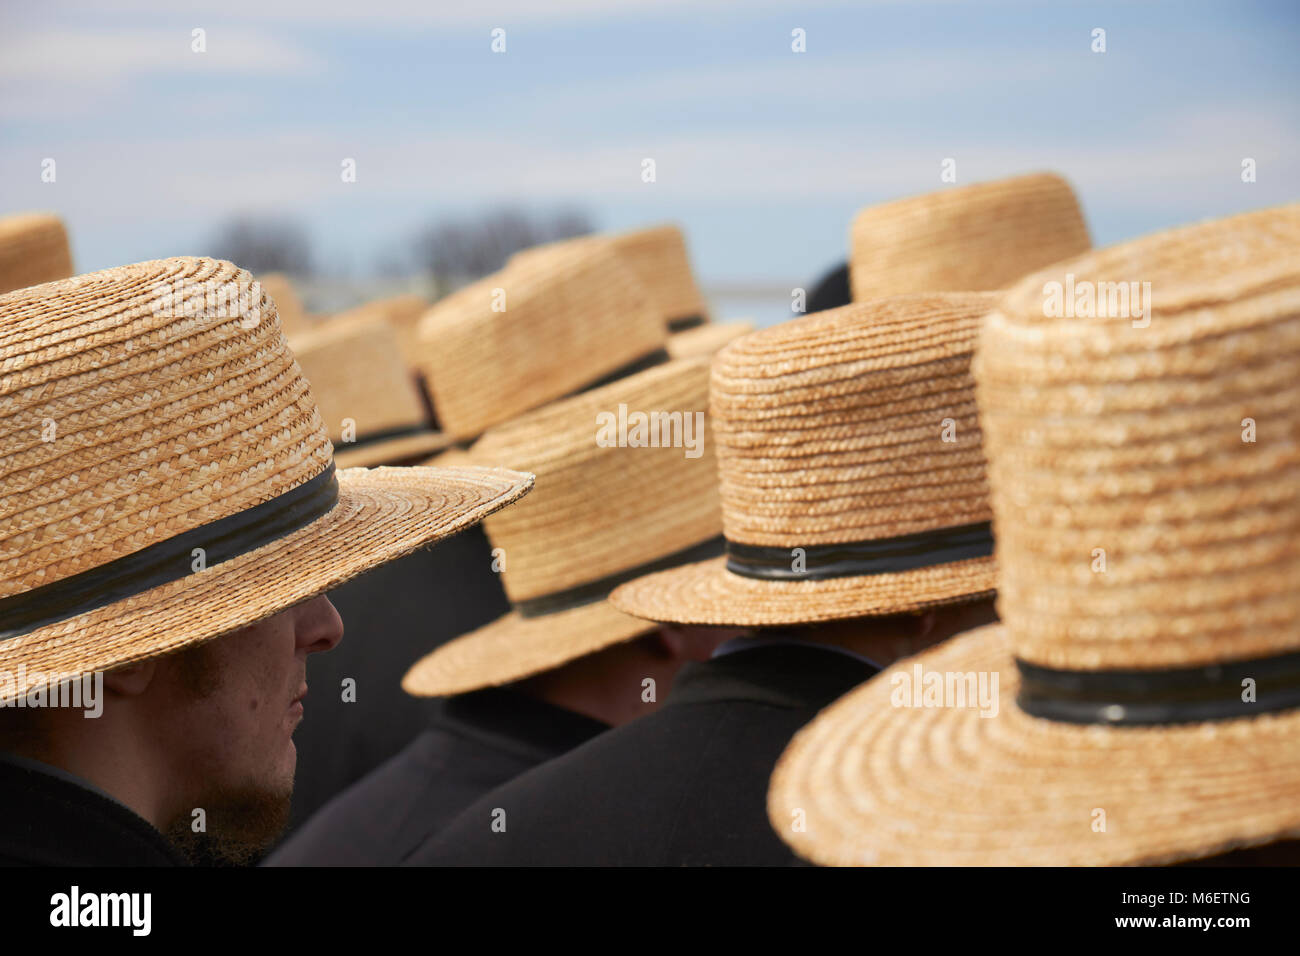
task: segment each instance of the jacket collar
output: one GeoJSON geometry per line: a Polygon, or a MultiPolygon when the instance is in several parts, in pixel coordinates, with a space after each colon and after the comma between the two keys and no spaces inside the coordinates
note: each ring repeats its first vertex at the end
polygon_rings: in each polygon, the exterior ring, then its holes
{"type": "Polygon", "coordinates": [[[779,643],[762,643],[746,649],[733,651],[705,662],[689,664],[679,672],[664,707],[729,700],[756,702],[789,709],[819,708],[878,673],[879,669],[859,657],[822,645],[803,644],[792,641],[779,643]]]}
{"type": "Polygon", "coordinates": [[[0,815],[0,860],[12,864],[52,866],[185,866],[187,861],[156,828],[119,802],[100,791],[81,784],[72,775],[47,772],[37,761],[0,759],[0,792],[5,793],[6,811],[0,815]]]}
{"type": "Polygon", "coordinates": [[[609,728],[603,722],[505,688],[490,688],[448,698],[443,701],[435,726],[498,749],[540,759],[546,759],[567,752],[609,728]]]}

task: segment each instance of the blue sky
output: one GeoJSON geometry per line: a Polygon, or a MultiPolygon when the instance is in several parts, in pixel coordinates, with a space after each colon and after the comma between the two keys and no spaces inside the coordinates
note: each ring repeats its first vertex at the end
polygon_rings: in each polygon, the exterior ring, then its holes
{"type": "Polygon", "coordinates": [[[118,0],[111,5],[54,1],[0,12],[0,210],[51,209],[67,218],[82,271],[167,255],[198,254],[225,216],[246,213],[298,218],[310,226],[322,266],[342,276],[366,276],[425,223],[509,204],[587,209],[599,227],[615,229],[670,219],[684,225],[697,270],[707,283],[805,284],[846,253],[848,224],[863,205],[940,188],[940,160],[956,158],[959,184],[1044,168],[1062,172],[1078,189],[1095,242],[1107,243],[1167,226],[1297,200],[1300,190],[1300,3],[733,3],[663,0],[437,3],[238,0],[195,4],[118,0]],[[1257,159],[1258,182],[1240,182],[1241,158],[1257,159]],[[340,182],[340,161],[357,159],[358,182],[340,182]],[[1090,52],[1092,28],[1107,30],[1107,53],[1090,52]],[[490,52],[492,28],[506,29],[507,53],[490,52]],[[40,182],[41,160],[57,160],[57,183],[40,182]],[[791,52],[791,29],[807,31],[807,53],[791,52]],[[189,50],[194,27],[206,30],[207,53],[189,50]],[[640,181],[644,157],[657,161],[657,183],[640,181]]]}

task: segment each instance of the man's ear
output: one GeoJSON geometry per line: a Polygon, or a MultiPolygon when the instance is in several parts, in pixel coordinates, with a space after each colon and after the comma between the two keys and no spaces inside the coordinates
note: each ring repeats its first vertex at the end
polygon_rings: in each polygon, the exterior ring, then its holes
{"type": "Polygon", "coordinates": [[[917,614],[914,622],[913,633],[916,638],[923,639],[929,636],[934,630],[938,620],[938,614],[934,609],[930,609],[917,614]]]}
{"type": "Polygon", "coordinates": [[[157,659],[152,659],[126,665],[104,672],[104,685],[113,693],[124,696],[138,696],[144,693],[152,681],[156,672],[157,659]]]}

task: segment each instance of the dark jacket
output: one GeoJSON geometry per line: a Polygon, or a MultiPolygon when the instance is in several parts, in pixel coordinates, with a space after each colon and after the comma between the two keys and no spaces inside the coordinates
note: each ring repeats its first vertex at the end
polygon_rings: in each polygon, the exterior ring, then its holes
{"type": "Polygon", "coordinates": [[[767,819],[766,798],[771,771],[792,736],[822,708],[877,671],[870,665],[846,654],[824,648],[776,644],[736,651],[683,669],[660,710],[604,734],[564,756],[528,772],[476,801],[437,837],[412,854],[409,863],[419,865],[789,865],[799,862],[772,831],[767,819]],[[504,810],[506,832],[493,832],[494,810],[504,810]]]}
{"type": "Polygon", "coordinates": [[[53,774],[17,765],[0,758],[0,866],[184,866],[187,862],[156,828],[122,804],[105,795],[53,774]]]}
{"type": "Polygon", "coordinates": [[[446,699],[433,725],[387,763],[330,802],[266,860],[268,866],[321,865],[396,865],[476,799],[527,770],[568,751],[607,729],[605,723],[504,689],[491,689],[446,699]]]}
{"type": "Polygon", "coordinates": [[[344,640],[329,653],[310,655],[307,675],[310,691],[305,703],[305,717],[293,735],[298,755],[290,828],[298,826],[325,803],[396,754],[428,726],[436,711],[436,701],[406,695],[400,688],[401,678],[416,661],[442,644],[510,612],[499,576],[491,570],[491,546],[477,525],[427,549],[374,569],[329,593],[344,622],[344,640]],[[356,702],[342,700],[342,680],[355,679],[356,702]]]}

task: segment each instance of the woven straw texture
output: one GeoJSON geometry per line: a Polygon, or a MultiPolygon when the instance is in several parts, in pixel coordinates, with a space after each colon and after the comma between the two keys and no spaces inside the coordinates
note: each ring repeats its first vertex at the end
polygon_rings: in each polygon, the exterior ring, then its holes
{"type": "Polygon", "coordinates": [[[776,767],[768,796],[768,814],[774,830],[800,855],[822,865],[981,866],[1165,864],[1300,835],[1300,764],[1296,743],[1300,722],[1292,713],[1210,724],[1117,728],[1065,724],[1027,716],[1015,706],[1019,678],[1003,628],[995,626],[969,632],[919,657],[902,661],[832,704],[794,738],[776,767]],[[900,708],[891,704],[894,674],[909,674],[919,658],[926,673],[998,673],[998,713],[986,718],[972,707],[900,708]],[[1095,810],[1105,810],[1105,832],[1094,832],[1095,810]],[[804,811],[804,833],[793,829],[796,808],[804,811]]]}
{"type": "Polygon", "coordinates": [[[311,386],[341,467],[394,463],[425,456],[447,445],[447,437],[428,428],[424,407],[417,383],[403,360],[396,332],[381,315],[372,314],[348,319],[337,317],[290,340],[291,348],[311,386]],[[355,424],[355,440],[360,442],[368,436],[394,429],[426,426],[423,434],[373,442],[353,449],[341,439],[345,420],[355,424]]]}
{"type": "Polygon", "coordinates": [[[418,334],[421,357],[417,367],[424,376],[444,432],[454,440],[476,436],[488,428],[568,394],[662,347],[667,334],[634,275],[611,250],[601,245],[580,244],[540,253],[456,292],[433,306],[421,321],[418,334]],[[493,311],[501,299],[497,290],[504,294],[505,311],[493,311]]]}
{"type": "Polygon", "coordinates": [[[1085,252],[1091,245],[1078,202],[1068,184],[1055,174],[1036,174],[945,190],[867,208],[857,215],[851,229],[850,279],[854,301],[915,292],[1005,289],[1022,276],[1038,268],[1085,252]]]}
{"type": "Polygon", "coordinates": [[[606,601],[601,601],[539,617],[525,618],[514,612],[448,643],[416,663],[403,678],[402,687],[409,694],[422,697],[447,696],[509,683],[553,669],[578,658],[655,631],[657,624],[619,612],[606,601]]]}
{"type": "Polygon", "coordinates": [[[0,217],[0,293],[70,277],[74,273],[66,230],[61,220],[53,215],[34,213],[0,217]]]}
{"type": "MultiPolygon", "coordinates": [[[[790,548],[892,537],[991,520],[970,365],[979,320],[997,301],[990,293],[951,293],[897,297],[818,313],[743,337],[720,352],[712,362],[711,411],[717,443],[725,535],[732,542],[790,548]]],[[[802,581],[759,581],[731,573],[722,558],[650,575],[616,589],[610,600],[622,610],[658,621],[745,626],[787,624],[897,612],[984,595],[995,587],[992,559],[983,558],[897,573],[802,581]]]]}
{"type": "Polygon", "coordinates": [[[558,248],[579,246],[583,244],[608,243],[640,282],[649,303],[659,314],[665,324],[681,319],[693,317],[707,317],[707,306],[692,273],[684,236],[678,227],[670,224],[622,233],[585,236],[524,250],[511,259],[512,263],[524,262],[538,255],[545,255],[558,248]]]}
{"type": "Polygon", "coordinates": [[[791,743],[774,777],[768,807],[775,828],[801,854],[822,863],[1047,864],[1166,863],[1300,834],[1300,714],[1293,710],[1250,718],[1152,727],[1077,725],[1026,716],[1014,703],[1019,682],[1014,657],[1071,670],[1186,668],[1300,650],[1300,241],[1300,204],[1165,232],[1091,254],[1028,277],[1007,295],[985,324],[976,361],[977,391],[989,452],[1003,621],[914,658],[930,672],[999,674],[998,716],[984,719],[973,708],[892,708],[890,671],[829,707],[791,743]],[[1151,282],[1150,324],[1127,314],[1045,316],[1048,282],[1151,282]],[[807,833],[791,832],[791,807],[808,809],[807,833]],[[1243,418],[1257,421],[1257,441],[1243,442],[1243,418]],[[1092,831],[1095,807],[1106,810],[1106,832],[1092,831]],[[1105,571],[1098,570],[1096,549],[1105,549],[1105,571]]]}
{"type": "MultiPolygon", "coordinates": [[[[254,276],[225,262],[187,258],[141,263],[8,293],[0,303],[0,598],[73,576],[274,498],[318,475],[331,462],[331,448],[306,380],[286,345],[272,301],[253,298],[254,276]]],[[[340,502],[318,521],[258,549],[116,603],[0,641],[0,670],[87,672],[158,655],[247,625],[339,584],[351,576],[467,526],[528,491],[532,476],[505,471],[408,469],[339,472],[340,502]]]]}
{"type": "MultiPolygon", "coordinates": [[[[721,530],[713,439],[706,422],[699,457],[687,458],[683,447],[603,447],[596,443],[599,413],[617,414],[620,403],[630,411],[707,412],[709,366],[706,358],[668,363],[547,407],[487,433],[466,455],[480,465],[511,467],[506,463],[526,461],[537,476],[537,491],[516,508],[536,503],[510,520],[485,522],[484,528],[493,546],[504,551],[503,585],[513,603],[567,591],[669,556],[718,536],[721,530]]],[[[653,630],[653,626],[596,601],[572,610],[526,619],[514,613],[438,649],[414,667],[405,685],[413,694],[442,695],[514,680],[653,630]]]]}
{"type": "Polygon", "coordinates": [[[753,331],[753,325],[745,320],[722,324],[707,323],[700,326],[670,335],[665,347],[671,359],[701,356],[711,356],[734,340],[753,331]]]}

